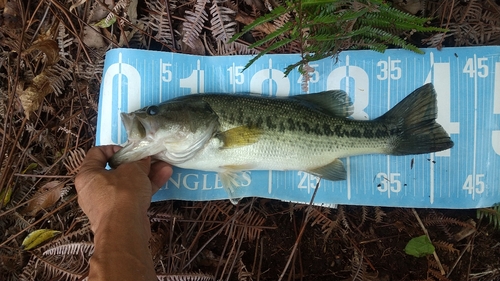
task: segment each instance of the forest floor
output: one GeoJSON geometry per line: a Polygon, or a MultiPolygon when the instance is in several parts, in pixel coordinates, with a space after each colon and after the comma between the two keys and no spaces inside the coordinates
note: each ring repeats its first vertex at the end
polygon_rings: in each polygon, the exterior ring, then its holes
{"type": "MultiPolygon", "coordinates": [[[[95,143],[98,101],[105,51],[118,47],[126,47],[206,55],[254,54],[243,39],[231,43],[215,35],[226,32],[230,35],[266,11],[269,5],[276,7],[280,1],[256,1],[160,0],[135,1],[59,0],[28,1],[20,0],[0,0],[0,164],[0,280],[81,280],[88,275],[88,260],[93,251],[92,236],[87,219],[78,206],[73,181],[86,151],[95,143]],[[38,229],[61,231],[55,237],[30,250],[23,250],[21,245],[27,234],[38,229]],[[213,5],[221,5],[223,29],[207,19],[215,17],[213,5]],[[198,30],[196,36],[189,35],[183,22],[193,21],[195,15],[199,16],[194,29],[198,30]]],[[[152,232],[151,248],[158,276],[163,280],[500,280],[500,232],[486,217],[478,218],[477,210],[395,208],[339,205],[337,209],[282,202],[263,198],[245,198],[236,206],[227,200],[204,202],[169,201],[153,203],[150,212],[152,232]],[[405,248],[409,240],[427,234],[435,248],[435,253],[419,257],[408,255],[405,248]]],[[[453,0],[437,1],[395,1],[406,12],[434,18],[431,24],[449,29],[447,36],[414,34],[410,32],[401,36],[421,47],[435,47],[500,45],[500,1],[453,0]]],[[[251,34],[257,39],[280,27],[277,21],[269,23],[251,34]]],[[[301,46],[293,42],[274,52],[300,52],[301,46]]],[[[498,216],[498,210],[483,208],[482,212],[498,216]]]]}

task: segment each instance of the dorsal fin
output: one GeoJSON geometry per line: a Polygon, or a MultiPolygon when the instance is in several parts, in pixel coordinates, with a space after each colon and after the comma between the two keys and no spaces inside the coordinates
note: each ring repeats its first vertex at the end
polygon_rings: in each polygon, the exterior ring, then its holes
{"type": "Polygon", "coordinates": [[[330,90],[311,94],[307,94],[292,96],[291,98],[299,100],[313,106],[314,108],[319,110],[326,114],[338,117],[346,117],[350,116],[353,112],[353,108],[352,103],[350,98],[345,91],[341,90],[330,90]]]}

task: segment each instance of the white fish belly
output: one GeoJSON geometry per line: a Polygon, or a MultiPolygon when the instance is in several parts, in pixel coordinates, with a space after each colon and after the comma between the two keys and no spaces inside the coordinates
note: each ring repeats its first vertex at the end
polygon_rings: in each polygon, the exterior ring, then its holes
{"type": "Polygon", "coordinates": [[[308,136],[296,136],[292,137],[278,136],[264,136],[255,143],[239,147],[229,148],[221,148],[222,144],[218,139],[213,139],[198,153],[194,157],[183,163],[176,165],[182,168],[220,172],[231,170],[310,170],[327,165],[336,159],[348,156],[377,153],[384,153],[387,141],[374,139],[322,138],[319,137],[312,139],[308,136]]]}

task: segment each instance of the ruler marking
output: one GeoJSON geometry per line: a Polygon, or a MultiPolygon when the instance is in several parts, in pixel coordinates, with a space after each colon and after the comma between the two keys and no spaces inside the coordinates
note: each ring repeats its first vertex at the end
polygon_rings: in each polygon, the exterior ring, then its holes
{"type": "MultiPolygon", "coordinates": [[[[388,73],[387,82],[388,80],[387,87],[387,109],[390,110],[391,108],[391,79],[390,74],[391,76],[391,62],[390,64],[391,59],[388,55],[387,62],[388,73]]],[[[387,162],[387,175],[388,179],[384,179],[390,183],[387,186],[387,194],[388,198],[390,198],[391,192],[391,186],[392,186],[390,181],[391,177],[390,172],[390,156],[388,155],[386,156],[387,162]]]]}
{"type": "Polygon", "coordinates": [[[477,74],[478,76],[477,69],[477,57],[475,53],[474,56],[473,62],[474,66],[474,112],[473,145],[473,161],[472,180],[473,184],[472,185],[473,189],[472,196],[473,201],[475,199],[476,187],[475,188],[476,182],[476,165],[477,149],[476,145],[477,137],[477,107],[478,103],[477,88],[478,79],[477,74]]]}

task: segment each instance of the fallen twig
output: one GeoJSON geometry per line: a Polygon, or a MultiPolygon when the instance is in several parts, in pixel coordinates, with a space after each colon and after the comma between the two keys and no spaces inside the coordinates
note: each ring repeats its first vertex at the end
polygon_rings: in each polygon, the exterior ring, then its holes
{"type": "MultiPolygon", "coordinates": [[[[420,218],[418,214],[414,208],[412,208],[412,211],[420,225],[425,234],[431,242],[433,242],[432,241],[426,228],[420,218]]],[[[441,273],[444,276],[446,273],[444,269],[436,252],[435,250],[433,253],[433,255],[437,263],[441,273]]]]}

